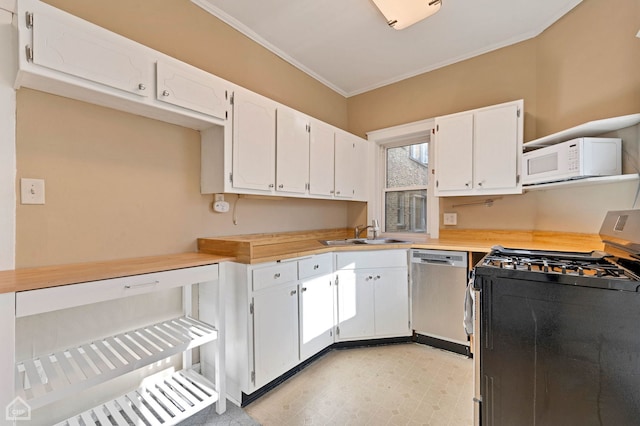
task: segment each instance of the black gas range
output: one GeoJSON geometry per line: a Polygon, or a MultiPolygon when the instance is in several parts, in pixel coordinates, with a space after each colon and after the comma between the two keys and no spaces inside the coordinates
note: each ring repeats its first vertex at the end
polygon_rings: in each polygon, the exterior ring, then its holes
{"type": "Polygon", "coordinates": [[[640,261],[634,261],[610,255],[603,251],[575,252],[529,250],[506,248],[499,246],[494,246],[491,251],[481,262],[478,267],[492,269],[484,272],[496,276],[527,278],[538,281],[544,281],[557,282],[563,284],[631,291],[638,291],[640,284],[640,261]]]}
{"type": "Polygon", "coordinates": [[[477,347],[476,400],[482,426],[513,425],[636,425],[640,418],[640,210],[608,212],[599,234],[605,244],[604,251],[580,252],[543,251],[494,247],[474,269],[473,287],[480,306],[476,332],[477,347]]]}

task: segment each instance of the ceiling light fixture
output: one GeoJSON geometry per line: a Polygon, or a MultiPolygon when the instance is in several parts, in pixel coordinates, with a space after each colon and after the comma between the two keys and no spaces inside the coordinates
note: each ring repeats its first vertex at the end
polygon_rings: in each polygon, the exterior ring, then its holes
{"type": "Polygon", "coordinates": [[[400,30],[408,27],[434,14],[441,8],[442,0],[372,0],[387,20],[388,25],[396,30],[400,30]]]}

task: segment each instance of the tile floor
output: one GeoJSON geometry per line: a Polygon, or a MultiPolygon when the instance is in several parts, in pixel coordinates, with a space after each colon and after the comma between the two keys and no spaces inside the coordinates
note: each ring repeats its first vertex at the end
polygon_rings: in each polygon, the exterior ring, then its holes
{"type": "MultiPolygon", "coordinates": [[[[328,353],[305,369],[245,408],[246,413],[258,423],[265,426],[310,425],[404,425],[471,426],[473,413],[473,361],[463,356],[421,345],[407,344],[335,350],[328,353]]],[[[207,418],[204,414],[196,425],[248,425],[247,420],[217,422],[214,413],[207,418]]]]}

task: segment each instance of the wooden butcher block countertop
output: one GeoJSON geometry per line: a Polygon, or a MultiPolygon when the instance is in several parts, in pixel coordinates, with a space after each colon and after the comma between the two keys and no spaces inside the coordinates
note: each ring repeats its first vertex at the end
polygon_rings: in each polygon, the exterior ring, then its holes
{"type": "Polygon", "coordinates": [[[0,293],[31,290],[115,278],[207,265],[233,260],[233,257],[208,254],[204,253],[183,253],[178,254],[95,262],[60,265],[0,271],[0,293]]]}
{"type": "Polygon", "coordinates": [[[353,238],[353,230],[348,228],[340,229],[278,233],[255,234],[204,238],[197,239],[199,252],[235,257],[238,262],[251,264],[338,251],[358,251],[403,248],[416,248],[478,252],[489,252],[494,244],[506,247],[544,250],[583,251],[600,250],[604,247],[598,235],[588,234],[541,231],[468,230],[441,230],[439,239],[423,238],[415,238],[408,244],[402,244],[327,246],[318,241],[353,238]]]}

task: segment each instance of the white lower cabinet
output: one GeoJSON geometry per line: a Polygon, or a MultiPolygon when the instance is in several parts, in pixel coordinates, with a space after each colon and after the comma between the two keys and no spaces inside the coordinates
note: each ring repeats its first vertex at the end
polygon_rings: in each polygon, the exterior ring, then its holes
{"type": "Polygon", "coordinates": [[[229,264],[231,273],[227,278],[228,291],[227,296],[228,345],[227,350],[227,380],[229,397],[237,402],[242,402],[242,394],[251,394],[334,342],[334,312],[333,259],[330,253],[314,256],[256,265],[229,264]]]}
{"type": "MultiPolygon", "coordinates": [[[[37,425],[158,424],[174,425],[217,401],[217,412],[224,412],[224,398],[219,401],[219,395],[224,393],[224,357],[219,354],[225,350],[218,331],[225,326],[218,310],[221,305],[218,296],[218,264],[169,271],[15,293],[15,390],[13,404],[28,408],[29,424],[37,425]],[[191,317],[191,290],[194,283],[200,286],[200,309],[212,324],[191,317]],[[202,368],[199,374],[191,368],[192,351],[199,347],[202,368]],[[174,303],[176,293],[176,279],[181,281],[183,305],[174,303]],[[85,290],[85,285],[101,297],[91,297],[85,290]],[[183,368],[174,368],[181,358],[183,368]],[[154,302],[168,310],[155,307],[154,302]],[[201,300],[206,296],[216,300],[201,300]],[[46,301],[56,308],[47,307],[46,301]]],[[[7,347],[14,348],[13,341],[7,347]]]]}
{"type": "Polygon", "coordinates": [[[299,360],[298,351],[298,299],[297,295],[298,283],[295,281],[265,289],[254,293],[253,300],[254,355],[255,363],[255,386],[258,388],[263,386],[298,364],[299,360]]]}
{"type": "Polygon", "coordinates": [[[410,336],[409,313],[409,300],[406,250],[376,250],[363,252],[328,253],[307,257],[253,265],[230,263],[225,281],[227,306],[226,364],[228,397],[241,404],[244,396],[250,395],[336,342],[341,341],[410,336]],[[340,336],[336,332],[336,323],[340,329],[340,336]]]}
{"type": "Polygon", "coordinates": [[[337,276],[337,341],[406,336],[411,335],[409,311],[409,287],[406,249],[370,252],[349,252],[336,254],[337,276]]]}

